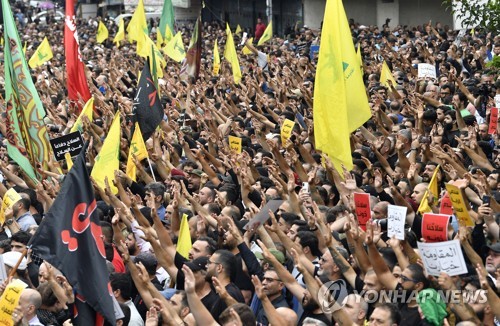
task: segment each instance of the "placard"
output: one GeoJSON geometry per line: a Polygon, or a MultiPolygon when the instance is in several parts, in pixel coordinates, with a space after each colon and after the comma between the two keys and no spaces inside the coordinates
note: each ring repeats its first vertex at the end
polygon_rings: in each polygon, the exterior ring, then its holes
{"type": "Polygon", "coordinates": [[[16,279],[9,284],[7,286],[0,299],[0,325],[14,325],[14,322],[12,318],[12,314],[14,310],[18,305],[20,297],[22,292],[28,285],[20,280],[16,279]]]}
{"type": "Polygon", "coordinates": [[[422,220],[422,225],[421,230],[422,236],[428,243],[433,242],[442,242],[448,240],[448,227],[450,216],[442,214],[424,213],[422,220]]]}
{"type": "Polygon", "coordinates": [[[457,218],[459,225],[464,226],[474,226],[474,223],[468,212],[468,208],[466,206],[459,188],[455,186],[450,184],[446,184],[446,188],[450,197],[451,202],[454,209],[455,214],[457,218]]]}
{"type": "Polygon", "coordinates": [[[387,234],[390,239],[394,235],[396,239],[403,240],[405,239],[405,230],[404,228],[406,219],[407,207],[405,206],[388,205],[388,221],[387,234]]]}
{"type": "Polygon", "coordinates": [[[493,107],[495,108],[491,108],[490,113],[490,119],[488,131],[488,134],[492,135],[497,133],[498,115],[498,107],[493,107]]]}
{"type": "Polygon", "coordinates": [[[370,196],[370,194],[364,193],[354,193],[355,210],[359,225],[363,230],[366,230],[366,225],[368,221],[371,217],[370,196]]]}
{"type": "Polygon", "coordinates": [[[428,274],[434,276],[439,276],[441,272],[446,272],[449,276],[453,276],[467,274],[467,270],[459,240],[452,240],[450,241],[431,243],[417,242],[418,248],[425,268],[428,274]]]}
{"type": "Polygon", "coordinates": [[[446,192],[444,196],[441,199],[441,203],[440,207],[439,214],[452,215],[453,215],[453,208],[451,200],[448,194],[448,192],[446,192]]]}
{"type": "Polygon", "coordinates": [[[56,138],[50,140],[51,145],[57,162],[65,159],[65,153],[69,152],[72,157],[77,156],[80,152],[84,145],[83,140],[79,131],[75,131],[75,132],[56,138]]]}
{"type": "Polygon", "coordinates": [[[295,123],[294,121],[287,119],[285,119],[282,125],[281,130],[281,138],[282,144],[283,146],[290,137],[291,137],[292,133],[295,123]]]}
{"type": "Polygon", "coordinates": [[[270,215],[269,216],[269,211],[276,212],[283,202],[283,200],[270,200],[260,211],[260,212],[255,215],[243,228],[245,230],[250,229],[255,226],[256,227],[258,227],[262,225],[269,219],[270,215]]]}
{"type": "Polygon", "coordinates": [[[232,151],[234,151],[239,154],[242,152],[242,139],[239,137],[232,136],[228,136],[229,146],[232,151]]]}
{"type": "Polygon", "coordinates": [[[418,78],[427,78],[436,79],[436,69],[434,65],[425,63],[419,63],[418,66],[418,78]]]}

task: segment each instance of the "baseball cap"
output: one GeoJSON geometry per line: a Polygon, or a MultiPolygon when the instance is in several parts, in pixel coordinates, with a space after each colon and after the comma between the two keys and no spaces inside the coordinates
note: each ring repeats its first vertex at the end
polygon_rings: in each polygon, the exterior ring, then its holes
{"type": "MultiPolygon", "coordinates": [[[[12,268],[17,264],[22,255],[20,252],[12,251],[8,252],[7,252],[2,255],[3,257],[4,264],[12,268]]],[[[25,257],[23,257],[19,266],[18,267],[19,270],[26,270],[27,266],[27,261],[25,257]]]]}
{"type": "Polygon", "coordinates": [[[194,174],[200,177],[201,177],[203,173],[204,172],[198,169],[194,169],[190,172],[188,173],[190,174],[194,174]]]}
{"type": "Polygon", "coordinates": [[[200,257],[195,259],[191,261],[186,262],[185,264],[194,272],[202,270],[206,270],[209,259],[210,258],[203,256],[205,257],[200,257]]]}

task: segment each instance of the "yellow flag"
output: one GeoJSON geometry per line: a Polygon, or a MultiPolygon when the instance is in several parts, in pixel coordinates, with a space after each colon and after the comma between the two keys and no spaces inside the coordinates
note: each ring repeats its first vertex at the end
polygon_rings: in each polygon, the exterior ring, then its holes
{"type": "Polygon", "coordinates": [[[239,24],[238,23],[236,30],[235,29],[235,34],[238,34],[242,32],[242,30],[239,24]]]}
{"type": "Polygon", "coordinates": [[[359,63],[360,68],[363,73],[363,64],[361,51],[360,47],[360,43],[358,41],[357,50],[357,56],[359,63]]]}
{"type": "Polygon", "coordinates": [[[143,0],[139,0],[138,6],[137,7],[127,27],[127,32],[129,41],[141,41],[143,38],[143,34],[148,34],[148,29],[145,12],[143,0]]]}
{"type": "Polygon", "coordinates": [[[160,31],[161,30],[157,29],[156,38],[156,44],[157,48],[161,48],[163,44],[164,41],[160,31]]]}
{"type": "Polygon", "coordinates": [[[315,81],[314,100],[314,125],[316,146],[330,157],[336,168],[340,171],[342,162],[349,171],[353,168],[350,141],[350,134],[370,118],[371,114],[359,65],[346,15],[341,0],[328,0],[326,4],[320,49],[315,81]]]}
{"type": "Polygon", "coordinates": [[[166,24],[166,30],[164,40],[164,44],[168,44],[168,42],[170,42],[172,40],[173,36],[173,31],[171,31],[169,24],[166,24]]]}
{"type": "Polygon", "coordinates": [[[259,46],[263,44],[272,38],[273,31],[272,24],[272,20],[267,26],[263,34],[259,40],[257,45],[259,46]]]}
{"type": "Polygon", "coordinates": [[[68,152],[66,152],[64,156],[67,163],[67,171],[69,172],[71,169],[73,165],[73,161],[70,153],[68,152]]]}
{"type": "Polygon", "coordinates": [[[104,23],[101,21],[99,21],[98,29],[97,32],[96,39],[98,43],[102,43],[108,38],[109,34],[108,30],[104,23]]]}
{"type": "Polygon", "coordinates": [[[234,83],[238,85],[242,77],[241,71],[236,51],[232,34],[228,24],[227,23],[226,32],[227,37],[224,55],[225,59],[229,61],[231,64],[233,75],[234,83]]]}
{"type": "Polygon", "coordinates": [[[135,128],[133,136],[131,142],[128,157],[126,169],[126,173],[132,180],[136,181],[136,167],[133,161],[133,154],[140,161],[148,157],[148,152],[142,136],[142,134],[138,122],[135,123],[135,128]]]}
{"type": "Polygon", "coordinates": [[[439,195],[439,187],[437,177],[436,177],[440,167],[439,164],[435,169],[433,173],[433,175],[426,191],[423,198],[422,199],[420,204],[418,210],[421,214],[432,212],[432,209],[428,202],[428,198],[429,192],[430,190],[434,198],[434,200],[436,203],[439,195]]]}
{"type": "Polygon", "coordinates": [[[93,119],[93,115],[94,97],[92,96],[87,102],[81,112],[70,131],[70,132],[74,132],[78,130],[83,133],[83,127],[82,129],[83,123],[83,116],[87,116],[92,123],[93,119]]]}
{"type": "Polygon", "coordinates": [[[214,57],[213,62],[213,73],[214,75],[218,75],[219,74],[220,64],[220,57],[218,47],[218,43],[216,38],[215,40],[213,54],[214,57]]]}
{"type": "Polygon", "coordinates": [[[157,70],[157,75],[159,78],[163,77],[163,69],[166,65],[166,62],[164,58],[162,53],[148,35],[144,34],[142,40],[137,40],[137,54],[142,57],[149,58],[149,62],[153,62],[153,50],[155,53],[155,58],[157,70]]]}
{"type": "Polygon", "coordinates": [[[119,159],[120,149],[121,131],[120,112],[116,112],[115,116],[107,136],[104,141],[103,145],[98,155],[95,159],[95,163],[90,176],[92,176],[100,187],[105,188],[105,178],[108,177],[111,189],[115,195],[119,190],[113,185],[112,180],[114,180],[114,171],[119,169],[119,159]]]}
{"type": "Polygon", "coordinates": [[[182,256],[186,258],[188,258],[189,254],[189,250],[190,251],[192,247],[192,243],[187,215],[188,214],[183,214],[181,221],[176,251],[182,256]]]}
{"type": "Polygon", "coordinates": [[[26,55],[27,47],[27,42],[26,40],[23,47],[23,51],[24,55],[26,55]]]}
{"type": "Polygon", "coordinates": [[[186,57],[186,53],[184,47],[184,45],[182,41],[182,37],[180,32],[177,32],[177,33],[167,44],[163,49],[163,52],[168,56],[175,61],[180,62],[186,57]]]}
{"type": "Polygon", "coordinates": [[[242,138],[234,136],[228,136],[229,146],[231,150],[239,154],[242,152],[242,138]]]}
{"type": "Polygon", "coordinates": [[[117,47],[119,47],[120,43],[120,41],[125,40],[125,31],[124,22],[123,18],[120,18],[118,29],[118,30],[114,38],[113,42],[116,43],[117,47]]]}
{"type": "MultiPolygon", "coordinates": [[[[245,45],[243,49],[242,48],[242,53],[246,55],[251,54],[252,54],[252,51],[245,45]]],[[[253,38],[250,38],[248,41],[248,42],[253,43],[253,38]]]]}
{"type": "Polygon", "coordinates": [[[380,83],[386,87],[390,90],[392,90],[388,81],[391,81],[393,86],[395,86],[397,85],[394,79],[391,71],[385,61],[383,61],[382,67],[380,75],[380,83]]]}
{"type": "Polygon", "coordinates": [[[281,130],[281,136],[282,144],[284,145],[289,138],[291,137],[292,133],[295,123],[294,121],[287,119],[285,119],[282,125],[281,130]]]}
{"type": "Polygon", "coordinates": [[[41,44],[38,47],[32,56],[29,61],[29,65],[31,68],[35,68],[39,66],[53,58],[53,54],[49,43],[47,37],[45,37],[41,44]]]}

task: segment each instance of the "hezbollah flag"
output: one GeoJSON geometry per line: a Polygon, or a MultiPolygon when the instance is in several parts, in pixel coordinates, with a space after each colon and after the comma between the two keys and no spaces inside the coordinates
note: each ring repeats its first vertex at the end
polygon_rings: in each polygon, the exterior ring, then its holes
{"type": "Polygon", "coordinates": [[[214,43],[213,57],[213,70],[212,70],[214,75],[218,75],[219,74],[220,66],[220,57],[218,47],[218,45],[217,38],[214,43]]]}
{"type": "Polygon", "coordinates": [[[119,163],[120,145],[121,135],[120,112],[117,112],[114,118],[111,126],[105,139],[102,147],[98,155],[95,159],[95,163],[91,173],[91,175],[100,187],[104,189],[105,187],[105,178],[108,178],[111,189],[115,195],[118,191],[111,181],[114,180],[114,172],[119,169],[119,163]]]}
{"type": "Polygon", "coordinates": [[[394,79],[391,71],[384,59],[382,65],[380,77],[380,83],[386,87],[390,90],[391,90],[391,87],[389,81],[392,82],[392,85],[395,86],[397,85],[394,79]]]}
{"type": "Polygon", "coordinates": [[[148,63],[146,62],[142,71],[140,78],[132,112],[133,112],[133,121],[138,123],[140,127],[144,141],[147,141],[156,129],[162,120],[164,115],[163,108],[160,101],[153,77],[152,77],[148,63]]]}
{"type": "Polygon", "coordinates": [[[184,47],[181,34],[182,33],[178,32],[177,33],[167,44],[163,49],[163,52],[168,56],[175,61],[180,62],[186,57],[186,53],[184,47]]]}
{"type": "Polygon", "coordinates": [[[158,71],[158,77],[163,77],[163,69],[166,65],[166,62],[161,52],[156,45],[147,34],[143,34],[143,38],[142,41],[138,41],[137,46],[137,54],[142,57],[149,59],[149,62],[153,63],[153,59],[156,66],[161,67],[158,71]]]}
{"type": "Polygon", "coordinates": [[[82,126],[83,124],[83,116],[87,116],[92,123],[93,119],[93,115],[94,97],[91,97],[87,102],[84,107],[82,111],[78,117],[70,131],[70,132],[74,132],[78,130],[78,131],[83,132],[82,126]]]}
{"type": "Polygon", "coordinates": [[[85,162],[86,144],[75,161],[73,167],[66,176],[58,195],[28,245],[37,256],[47,261],[63,273],[75,292],[75,303],[77,314],[73,325],[101,325],[104,318],[111,326],[116,324],[113,305],[113,301],[106,262],[106,252],[102,237],[102,232],[96,206],[93,187],[88,175],[85,162]]]}
{"type": "Polygon", "coordinates": [[[327,0],[324,17],[318,63],[316,72],[313,111],[315,140],[317,148],[328,155],[332,160],[336,168],[341,172],[341,163],[349,170],[353,168],[350,143],[350,134],[370,118],[371,114],[359,65],[346,15],[341,0],[327,0]]]}
{"type": "Polygon", "coordinates": [[[202,31],[201,16],[198,16],[186,55],[186,59],[183,63],[180,73],[180,79],[186,81],[190,79],[194,82],[198,77],[200,71],[201,65],[201,54],[202,50],[201,43],[202,31]]]}
{"type": "Polygon", "coordinates": [[[271,39],[272,37],[273,32],[272,21],[270,21],[270,22],[267,26],[263,34],[260,38],[257,45],[259,46],[263,44],[267,41],[271,39]]]}
{"type": "Polygon", "coordinates": [[[104,23],[101,21],[99,21],[99,22],[96,39],[98,43],[102,43],[108,38],[109,34],[108,30],[104,23]]]}
{"type": "Polygon", "coordinates": [[[140,161],[148,157],[148,152],[142,136],[139,124],[136,121],[135,128],[133,136],[130,145],[126,169],[126,173],[132,180],[136,181],[136,167],[133,161],[133,155],[140,161]]]}
{"type": "Polygon", "coordinates": [[[47,37],[45,37],[41,44],[38,47],[32,56],[29,61],[29,65],[31,68],[35,68],[39,66],[53,58],[53,54],[49,43],[47,37]]]}
{"type": "Polygon", "coordinates": [[[437,202],[439,195],[439,187],[437,178],[437,174],[440,168],[439,164],[435,169],[433,173],[433,175],[426,191],[420,203],[418,210],[418,212],[422,214],[432,212],[432,210],[431,206],[428,201],[429,191],[431,192],[434,198],[434,202],[437,202]]]}
{"type": "MultiPolygon", "coordinates": [[[[246,55],[251,54],[252,54],[252,51],[245,45],[242,50],[242,53],[246,55]]],[[[253,38],[251,38],[247,41],[250,42],[252,45],[253,43],[253,38]]]]}
{"type": "Polygon", "coordinates": [[[169,42],[171,38],[172,37],[172,33],[174,30],[174,24],[175,20],[174,13],[174,9],[172,4],[172,0],[164,0],[164,3],[162,13],[160,20],[159,29],[163,37],[163,39],[168,39],[169,42]]]}
{"type": "Polygon", "coordinates": [[[231,63],[231,67],[233,72],[234,83],[238,85],[241,80],[242,76],[240,67],[236,51],[233,37],[230,29],[227,23],[226,29],[226,33],[227,37],[225,49],[224,54],[225,59],[231,63]]]}
{"type": "Polygon", "coordinates": [[[120,18],[118,29],[118,30],[114,38],[113,42],[116,43],[117,47],[119,47],[120,43],[120,41],[125,40],[125,33],[124,22],[123,18],[120,18]]]}
{"type": "Polygon", "coordinates": [[[8,0],[2,0],[2,7],[4,26],[4,51],[5,91],[5,105],[7,137],[7,149],[9,157],[16,162],[31,179],[36,180],[37,176],[34,167],[39,163],[43,164],[44,169],[47,169],[47,163],[52,154],[47,131],[43,119],[46,114],[34,84],[31,78],[25,78],[31,75],[26,61],[9,2],[8,0]]]}
{"type": "Polygon", "coordinates": [[[139,0],[138,6],[137,7],[127,27],[127,32],[129,41],[133,41],[140,42],[143,38],[143,34],[148,34],[148,29],[145,12],[143,0],[139,0]]]}

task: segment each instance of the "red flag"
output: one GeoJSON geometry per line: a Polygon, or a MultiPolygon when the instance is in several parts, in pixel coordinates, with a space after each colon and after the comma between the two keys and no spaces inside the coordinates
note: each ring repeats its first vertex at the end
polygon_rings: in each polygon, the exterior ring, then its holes
{"type": "Polygon", "coordinates": [[[74,9],[74,0],[66,0],[66,13],[65,24],[64,41],[66,61],[68,97],[72,101],[77,102],[80,96],[86,102],[90,99],[91,95],[88,87],[81,55],[79,48],[78,31],[77,33],[74,9]]]}

